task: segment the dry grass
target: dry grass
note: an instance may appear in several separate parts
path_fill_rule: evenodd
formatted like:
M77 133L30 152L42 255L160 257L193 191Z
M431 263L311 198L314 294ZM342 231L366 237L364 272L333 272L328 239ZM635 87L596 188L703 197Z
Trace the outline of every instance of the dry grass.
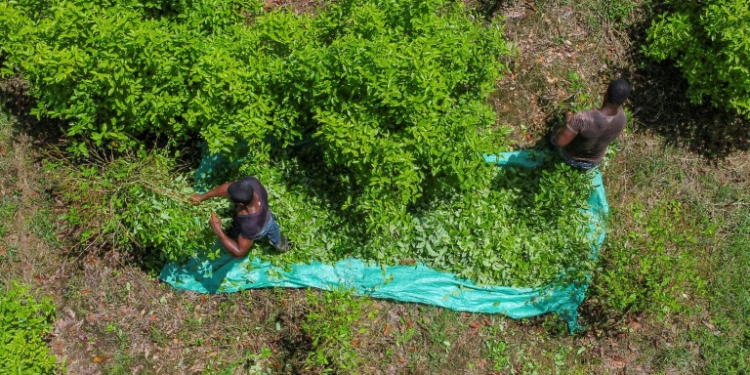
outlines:
M315 350L305 326L317 323L308 317L312 303L304 290L258 290L226 295L201 295L173 290L116 250L98 252L64 252L66 228L57 218L68 209L54 199L53 178L39 167L40 143L49 142L49 136L29 137L36 133L7 119L0 118L0 162L2 202L18 203L11 220L3 218L8 234L0 240L0 284L15 279L38 288L39 293L53 296L58 307L55 335L49 345L73 374L149 374L252 373L257 367L284 374L319 374L326 368L309 364L308 355ZM699 142L706 127L698 127L698 118L672 112L692 107L669 100L670 79L654 76L655 68L636 70L633 38L585 2L543 1L513 1L486 8L506 15L508 35L520 48L511 73L499 83L495 100L499 124L512 127L518 148L540 141L554 118L573 99L595 105L606 82L619 74L635 81L633 108L643 107L620 144L621 150L604 172L609 201L619 218L609 237L619 239L638 227L627 209L635 202L651 209L663 200L678 200L695 217L707 217L712 222L727 222L748 210L750 155L741 152L743 138L731 144L720 131L715 154L727 157L719 162L681 147ZM519 322L496 316L461 313L425 306L384 301L357 304L346 299L345 313L362 317L351 322L353 334L346 342L331 342L330 352L353 350L358 356L360 374L439 374L582 373L609 374L698 373L704 364L701 344L689 332L711 324L712 316L671 314L661 321L645 312L615 315L594 298L582 307L588 329L576 337L569 336L559 321L549 316ZM699 255L710 260L735 233L720 230L714 238L702 239ZM701 275L710 281L719 264L714 260L699 263ZM708 306L702 296L690 296L691 303ZM570 71L581 76L577 88L570 81ZM669 124L683 133L670 139ZM723 122L713 128L739 130ZM273 5L298 4L292 1L274 1ZM34 222L47 217L45 225Z
M497 123L502 126L509 126L518 142L518 147L527 147L536 142L546 134L558 115L569 107L570 102L580 98L578 106L591 106L598 105L607 82L618 74L617 70L629 62L630 47L628 35L612 25L606 17L598 18L600 24L592 25L590 20L592 8L551 2L535 5L530 2L516 1L498 11L506 18L506 32L508 39L517 45L519 53L513 64L513 71L499 82L496 96L493 100L498 114ZM583 85L577 91L572 91L571 73L576 73Z

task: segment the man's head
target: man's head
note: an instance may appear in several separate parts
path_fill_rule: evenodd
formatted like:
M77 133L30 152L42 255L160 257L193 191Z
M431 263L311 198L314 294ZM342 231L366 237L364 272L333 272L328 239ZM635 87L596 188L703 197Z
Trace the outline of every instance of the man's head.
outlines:
M229 197L233 202L247 205L251 203L253 199L254 195L254 189L251 184L251 181L250 177L246 177L231 184L227 189Z
M606 94L606 102L611 104L618 105L622 105L627 99L631 92L631 87L628 82L623 79L618 79L611 82L608 87Z

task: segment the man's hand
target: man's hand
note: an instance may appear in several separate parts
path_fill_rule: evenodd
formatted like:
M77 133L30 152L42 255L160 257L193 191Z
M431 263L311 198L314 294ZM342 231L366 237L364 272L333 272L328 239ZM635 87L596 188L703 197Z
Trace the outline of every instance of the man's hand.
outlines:
M209 221L210 226L215 230L213 231L220 231L222 230L222 226L221 219L215 212L212 212Z
M202 195L200 194L194 194L196 195L192 195L189 199L190 202L194 204L198 204L202 202Z

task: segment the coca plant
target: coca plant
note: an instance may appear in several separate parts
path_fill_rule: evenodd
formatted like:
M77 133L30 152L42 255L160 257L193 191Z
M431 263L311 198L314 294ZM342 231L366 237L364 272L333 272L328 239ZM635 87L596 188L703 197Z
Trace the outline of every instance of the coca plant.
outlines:
M408 207L426 193L443 194L449 190L472 191L488 184L489 169L482 161L481 152L492 151L488 139L502 139L503 131L493 129L495 114L485 102L496 81L507 68L502 59L513 52L498 21L485 24L459 1L441 0L346 0L334 2L312 15L299 15L283 10L264 11L260 0L139 1L135 0L7 0L0 3L0 41L5 54L4 75L20 74L28 80L38 104L34 114L67 120L66 132L74 139L92 139L98 146L123 150L146 147L155 136L179 144L193 144L196 139L204 140L212 153L221 153L233 159L246 156L259 164L291 154L277 151L292 148L302 141L313 142L325 165L338 168L341 180L355 187L346 204L364 215L372 232L394 221L409 222ZM75 152L87 154L86 142L77 142ZM246 145L246 152L237 152L239 144Z

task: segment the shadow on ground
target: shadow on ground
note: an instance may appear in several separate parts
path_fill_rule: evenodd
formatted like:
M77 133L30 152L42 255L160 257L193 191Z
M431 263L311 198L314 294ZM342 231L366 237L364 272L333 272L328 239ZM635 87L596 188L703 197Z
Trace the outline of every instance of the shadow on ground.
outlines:
M30 95L28 83L20 77L13 77L0 80L0 105L7 111L18 119L13 130L14 134L23 133L29 136L32 140L32 144L36 146L43 145L54 145L64 138L61 121L48 119L40 120L29 112L37 105L35 99Z
M637 131L651 131L662 136L667 143L688 148L692 151L710 159L717 160L723 159L735 152L750 150L750 121L731 113L707 104L698 105L690 103L686 97L687 83L682 77L679 71L668 63L649 63L645 67L634 72L628 79L636 85L631 100L631 106L637 109L634 118Z
M635 87L630 99L630 107L634 109L633 123L637 132L652 132L662 136L668 144L687 148L692 152L696 153L713 161L719 161L738 151L750 151L750 120L743 118L732 112L712 106L707 100L702 104L693 104L687 99L688 82L684 79L681 71L675 66L673 61L655 62L642 54L640 48L646 44L646 32L651 23L651 17L647 17L641 22L632 26L629 31L632 41L631 54L633 61L631 68L621 74Z

